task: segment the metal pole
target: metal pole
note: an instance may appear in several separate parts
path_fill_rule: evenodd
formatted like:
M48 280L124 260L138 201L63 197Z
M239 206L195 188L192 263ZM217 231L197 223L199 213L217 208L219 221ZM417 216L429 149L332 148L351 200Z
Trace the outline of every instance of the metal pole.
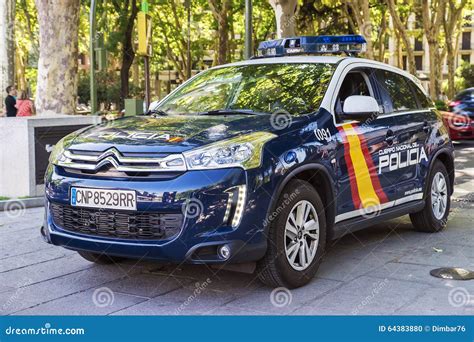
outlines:
M96 38L95 40L96 34L96 0L91 0L90 13L90 94L91 114L96 115L98 114L97 107L97 91L95 73L95 44Z
M191 72L192 68L191 61L191 30L191 5L189 0L185 0L185 5L187 9L187 68L186 73L187 79L191 78Z
M245 0L245 43L244 58L247 59L251 58L253 54L252 45L252 1L250 0Z
M149 58L148 56L144 56L145 79L145 97L146 111L150 110L149 109L150 103L150 85Z

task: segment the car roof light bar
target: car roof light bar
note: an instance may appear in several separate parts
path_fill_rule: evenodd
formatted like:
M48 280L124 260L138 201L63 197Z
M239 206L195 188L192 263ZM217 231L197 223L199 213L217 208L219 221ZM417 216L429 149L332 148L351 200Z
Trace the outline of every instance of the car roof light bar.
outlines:
M366 41L364 37L360 35L342 35L340 36L302 36L278 39L261 42L257 50L257 54L254 58L277 57L295 55L308 55L331 54L337 54L344 53L350 56L354 56L366 50Z

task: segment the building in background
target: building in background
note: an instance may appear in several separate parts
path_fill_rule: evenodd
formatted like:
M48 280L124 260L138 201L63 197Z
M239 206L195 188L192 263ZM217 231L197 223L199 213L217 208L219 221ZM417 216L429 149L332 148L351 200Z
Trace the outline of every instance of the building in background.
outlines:
M418 78L422 81L423 86L428 90L429 82L429 48L426 38L423 33L421 18L417 18L414 14L409 17L407 26L411 37L412 46L414 47L415 64ZM474 63L474 17L465 13L462 27L458 35L457 49L456 53L455 68L457 69L463 62ZM385 62L398 67L408 70L407 57L402 44L401 52L397 53L397 46L396 36L392 34L388 36L387 45L388 53ZM448 71L446 60L446 56L443 57L442 70L443 79L446 79ZM390 19L390 25L393 33L393 26ZM417 38L414 37L420 32Z

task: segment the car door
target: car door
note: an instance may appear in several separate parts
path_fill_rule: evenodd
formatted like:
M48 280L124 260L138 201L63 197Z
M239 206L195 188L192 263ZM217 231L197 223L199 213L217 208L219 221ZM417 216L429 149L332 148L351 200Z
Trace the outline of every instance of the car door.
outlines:
M392 123L390 118L384 116L383 101L378 91L375 69L367 67L355 67L343 76L336 94L336 98L333 108L336 126L338 130L338 144L336 148L337 176L337 208L336 223L364 215L372 215L381 210L396 194L396 185L379 176L377 167L379 151L387 147L386 133ZM344 99L352 95L363 95L375 97L380 107L380 113L361 122L355 121L342 121L340 117Z
M436 113L430 107L429 101L418 86L402 74L388 70L380 69L376 72L381 95L386 105L387 114L394 119L388 131L392 136L392 142L389 147L379 152L379 165L378 172L380 176L396 186L396 205L422 198L422 184L425 174L424 166L428 161L427 140L437 120Z

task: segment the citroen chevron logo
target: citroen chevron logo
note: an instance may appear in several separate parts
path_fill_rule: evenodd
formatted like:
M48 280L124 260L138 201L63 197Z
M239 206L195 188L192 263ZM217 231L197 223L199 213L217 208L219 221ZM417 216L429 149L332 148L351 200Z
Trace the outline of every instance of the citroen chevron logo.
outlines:
M121 156L120 152L114 148L111 148L98 157L97 163L97 167L99 168L107 164L109 164L114 167L116 168L118 167L120 162Z
M111 156L115 157L116 159L120 161L121 155L119 151L114 148L110 148L110 149L106 151L99 157L98 161L100 161L105 158Z

